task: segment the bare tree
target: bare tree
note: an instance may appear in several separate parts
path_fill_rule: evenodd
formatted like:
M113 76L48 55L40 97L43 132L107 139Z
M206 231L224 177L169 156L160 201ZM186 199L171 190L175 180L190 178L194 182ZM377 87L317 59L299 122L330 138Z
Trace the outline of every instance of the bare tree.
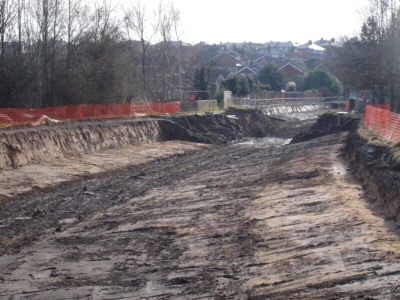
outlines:
M178 68L179 88L179 99L182 103L183 99L183 92L182 71L182 43L180 37L181 36L179 30L180 14L178 10L176 10L172 5L171 10L173 27L176 41L178 42L178 53L177 51L178 59Z
M147 14L146 8L139 0L136 5L127 11L124 18L128 32L130 29L139 40L141 45L141 54L142 82L143 92L148 95L147 87L146 70L146 63L147 53L153 39L157 33L160 25L160 18L157 14L153 20L148 20L149 16Z
M88 7L83 1L79 0L68 0L67 5L67 16L66 20L67 24L66 37L67 46L66 61L67 70L70 70L73 56L78 43L88 26L87 21Z
M371 6L367 12L365 21L361 29L360 36L348 40L344 42L342 47L337 50L338 56L336 60L337 72L346 86L353 89L365 89L374 91L376 97L379 102L390 102L394 110L400 110L400 105L398 100L400 93L399 79L400 77L400 35L399 24L400 20L399 10L394 1L384 0L371 0Z
M23 21L25 10L25 0L17 0L16 8L17 12L17 28L18 34L17 32L18 38L18 52L20 56L23 52Z
M179 24L180 14L173 6L160 4L155 10L147 10L144 3L139 2L124 12L122 19L111 4L113 0L98 0L90 3L83 0L0 0L0 106L5 107L11 105L27 107L88 103L118 103L127 102L137 99L165 99L171 96L170 92L179 87L179 99L183 100L183 88L191 86L194 69L204 62L206 47L193 47L185 45L180 41ZM14 49L9 50L8 44L14 45Z
M11 1L9 0L0 0L0 44L1 56L4 57L6 49L6 37L7 33L12 31L11 26L14 20L15 11L13 10Z
M171 85L173 80L173 76L172 63L173 57L171 53L171 47L172 49L171 41L173 22L172 15L169 7L163 5L159 2L158 13L160 19L159 30L160 41L157 45L157 68L154 72L159 76L156 79L155 83L160 82L159 95L160 98L167 99L168 93L171 89Z

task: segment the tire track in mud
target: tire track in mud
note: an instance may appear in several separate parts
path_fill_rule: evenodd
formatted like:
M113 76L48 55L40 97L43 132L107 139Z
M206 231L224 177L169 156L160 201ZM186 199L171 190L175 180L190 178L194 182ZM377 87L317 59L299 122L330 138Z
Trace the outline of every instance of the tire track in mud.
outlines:
M88 209L79 219L57 232L46 233L41 240L13 255L0 257L0 296L40 299L61 299L77 297L94 298L175 299L266 299L387 298L400 295L397 284L400 278L400 246L398 236L388 232L380 218L373 216L363 200L364 195L358 184L347 174L345 165L338 158L347 134L340 133L302 143L271 148L265 138L253 143L244 143L218 147L169 159L70 185L33 199L25 199L27 210L39 202L43 204L59 201L55 210L69 211L64 216L49 212L42 220L50 225L76 211ZM46 228L44 222L37 230Z

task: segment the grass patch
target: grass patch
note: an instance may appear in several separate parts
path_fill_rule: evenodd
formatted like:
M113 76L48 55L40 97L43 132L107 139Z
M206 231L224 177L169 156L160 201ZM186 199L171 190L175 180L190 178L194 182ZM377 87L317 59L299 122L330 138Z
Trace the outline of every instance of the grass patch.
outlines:
M400 142L394 143L389 141L385 139L377 133L374 132L370 130L366 127L362 121L361 121L357 131L358 135L367 142L368 145L375 146L387 147L390 149L390 153L392 161L392 164L395 165L400 166Z
M391 142L385 139L380 135L379 134L372 131L365 126L362 120L361 120L357 131L358 135L363 139L367 141L367 144L375 146L381 146L392 147L395 145Z

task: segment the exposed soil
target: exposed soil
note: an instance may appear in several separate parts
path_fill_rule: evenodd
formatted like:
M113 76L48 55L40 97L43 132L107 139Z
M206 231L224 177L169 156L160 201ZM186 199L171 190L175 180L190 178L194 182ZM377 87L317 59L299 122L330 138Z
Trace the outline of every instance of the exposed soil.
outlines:
M46 125L32 128L14 128L0 131L0 180L0 201L8 200L53 188L66 182L75 181L124 168L142 164L206 147L204 143L211 144L225 144L235 140L257 137L271 136L290 137L295 133L306 129L312 124L316 111L298 114L309 121L303 121L292 114L287 116L267 116L258 110L230 109L227 114L189 115L153 118L146 118L142 120L126 119L99 121L87 121Z
M319 117L316 123L307 132L296 135L290 143L293 143L310 140L317 137L341 131L349 131L350 133L343 152L353 173L361 182L365 190L368 190L368 202L373 212L380 215L385 218L389 227L400 234L400 166L399 149L393 145L381 142L370 142L367 136L362 136L359 131L359 127L362 126L360 117L352 115L331 113L325 113ZM373 137L371 141L379 139L377 137Z
M350 163L350 167L357 178L362 182L363 186L369 193L368 201L372 210L385 218L389 226L395 231L400 232L400 160L393 155L392 146L376 145L370 143L355 130L353 130L346 145L345 152L347 158Z
M160 160L172 156L179 156L185 153L208 147L206 144L193 143L178 141L168 141L166 142L157 142L149 144L143 144L123 147L118 149L111 149L89 155L81 155L77 157L64 158L56 161L49 161L38 164L32 164L13 169L4 170L0 172L0 201L8 201L25 196L30 196L34 193L38 193L56 188L59 185L73 181L77 181L94 177L104 173L114 172L129 167L141 165Z
M282 122L273 117L268 117L273 111L286 112L287 118L291 115L291 120L298 123L300 119L292 115L304 116L308 119L312 119L316 112L321 110L320 106L296 106L294 107L285 107L262 113L261 111L252 109L248 110L230 109L227 114L188 115L152 118L134 119L92 120L45 125L34 127L25 127L4 129L0 129L0 170L12 169L27 165L63 159L73 158L113 149L117 149L134 145L145 144L174 140L216 144L225 144L232 141L248 137L261 137L273 135L282 136L283 132L288 131L287 136L292 135L291 128L296 126L288 126L281 128Z
M388 228L384 219L373 214L368 205L368 195L353 177L341 155L348 139L349 132L338 132L292 144L286 138L266 137L249 139L233 143L208 146L150 161L76 182L70 182L51 190L0 204L0 299L74 299L78 298L105 299L170 299L395 299L400 296L400 238ZM286 131L283 119L278 117L281 130ZM189 132L196 133L196 125L190 124ZM241 123L241 133L247 127Z
M293 137L291 143L295 143L305 141L326 135L343 131L356 131L360 122L360 118L355 116L344 113L340 114L327 112L321 115L318 119L311 127L308 131L301 132Z

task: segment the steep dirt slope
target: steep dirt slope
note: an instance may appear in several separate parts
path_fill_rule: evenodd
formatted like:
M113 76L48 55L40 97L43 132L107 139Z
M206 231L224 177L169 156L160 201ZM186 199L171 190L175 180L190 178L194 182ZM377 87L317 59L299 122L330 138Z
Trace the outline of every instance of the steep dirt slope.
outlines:
M57 160L64 158L77 157L84 154L89 154L131 145L161 141L162 137L159 124L153 121L105 120L107 121L93 121L75 122L26 128L19 128L4 130L0 130L0 170L19 167L30 164L35 164L48 161Z
M350 135L344 152L352 170L357 178L359 178L363 185L370 195L368 202L373 210L386 218L387 222L393 226L400 233L400 163L399 158L394 155L393 145L389 146L385 145L376 145L369 142L354 130ZM397 156L400 149L397 146Z
M308 140L336 132L346 131L350 132L343 153L347 160L355 176L362 182L363 186L369 193L368 202L371 208L374 212L383 216L393 229L400 232L400 172L399 145L395 145L379 141L379 137L373 137L371 141L367 140L371 137L360 135L360 130L366 134L369 130L363 127L360 117L352 115L331 113L325 113L319 117L316 123L306 132L295 136L290 143L295 143Z
M218 115L196 115L178 116L148 119L130 119L108 120L75 122L49 125L27 128L4 129L0 131L0 170L16 168L26 165L80 156L133 145L146 144L163 141L176 140L217 144L222 144L237 139L259 135L259 128L243 128L241 119L228 118L224 113ZM257 111L252 110L253 121L257 123L260 128L265 128L262 132L264 137L268 132L268 128L272 126L267 118ZM251 129L258 130L252 133Z

